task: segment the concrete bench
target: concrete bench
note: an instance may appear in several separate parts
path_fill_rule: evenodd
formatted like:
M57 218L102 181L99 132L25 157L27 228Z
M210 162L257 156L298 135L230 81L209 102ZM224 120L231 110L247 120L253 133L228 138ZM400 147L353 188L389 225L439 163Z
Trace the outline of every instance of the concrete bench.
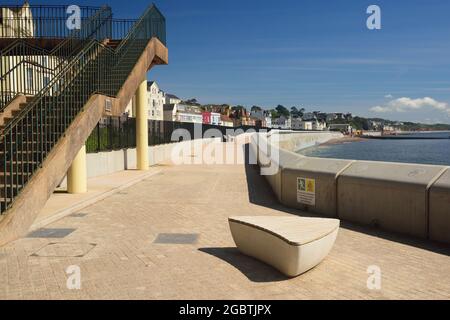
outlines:
M299 275L314 267L324 259L331 249L336 239L339 227L339 220L335 219L321 218L315 218L292 216L235 216L229 218L230 229L234 240L239 250L243 253L258 259L274 267L286 275L292 277Z

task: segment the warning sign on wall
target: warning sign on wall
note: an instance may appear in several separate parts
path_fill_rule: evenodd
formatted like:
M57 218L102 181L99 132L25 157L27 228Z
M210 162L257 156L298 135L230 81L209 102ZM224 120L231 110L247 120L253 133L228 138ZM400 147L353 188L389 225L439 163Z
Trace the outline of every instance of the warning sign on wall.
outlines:
M315 179L311 179L298 177L297 180L297 202L304 204L315 206Z

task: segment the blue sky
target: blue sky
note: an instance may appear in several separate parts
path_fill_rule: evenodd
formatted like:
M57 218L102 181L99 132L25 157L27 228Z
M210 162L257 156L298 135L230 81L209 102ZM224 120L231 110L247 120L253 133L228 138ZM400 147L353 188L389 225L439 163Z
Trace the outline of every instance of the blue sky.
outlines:
M289 1L245 0L209 1L199 0L163 0L155 2L167 19L167 36L170 62L168 66L157 66L149 72L148 78L157 81L162 89L184 98L196 97L201 103L225 103L272 108L279 104L289 107L302 106L310 110L335 111L347 111L364 116L377 116L399 120L450 123L450 0L399 0L391 1L339 0L293 0ZM150 2L134 0L130 1L72 1L73 4L97 5L106 3L111 5L117 17L137 17ZM372 3L381 7L382 30L368 30L366 26L366 9ZM58 3L56 0L39 3Z

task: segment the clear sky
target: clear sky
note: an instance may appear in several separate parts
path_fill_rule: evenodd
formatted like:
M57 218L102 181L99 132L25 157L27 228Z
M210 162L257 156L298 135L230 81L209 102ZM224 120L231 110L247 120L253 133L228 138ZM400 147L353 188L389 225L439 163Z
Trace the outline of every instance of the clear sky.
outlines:
M149 72L148 79L157 81L162 89L184 98L196 98L202 103L225 103L272 108L279 104L289 107L300 106L313 110L350 112L364 116L377 116L398 120L450 123L450 0L332 0L281 0L277 1L259 0L162 0L155 2L167 19L167 36L170 62L168 66L157 66ZM70 0L71 4L90 5L109 4L117 17L138 17L150 2L136 0L104 1L78 1ZM371 3L381 7L382 30L368 30L366 26L367 8ZM50 4L58 1L40 1Z

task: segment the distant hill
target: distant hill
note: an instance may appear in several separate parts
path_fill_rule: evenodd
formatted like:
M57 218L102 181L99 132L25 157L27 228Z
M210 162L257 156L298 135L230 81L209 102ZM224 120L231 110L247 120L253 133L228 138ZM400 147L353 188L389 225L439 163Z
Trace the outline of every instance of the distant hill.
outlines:
M330 122L330 123L335 124L342 124L346 123L351 125L354 128L358 130L377 130L376 124L380 124L383 126L392 126L400 129L403 131L450 131L450 124L428 124L409 122L399 121L395 121L379 118L366 118L356 116L349 120L341 119L337 119Z

